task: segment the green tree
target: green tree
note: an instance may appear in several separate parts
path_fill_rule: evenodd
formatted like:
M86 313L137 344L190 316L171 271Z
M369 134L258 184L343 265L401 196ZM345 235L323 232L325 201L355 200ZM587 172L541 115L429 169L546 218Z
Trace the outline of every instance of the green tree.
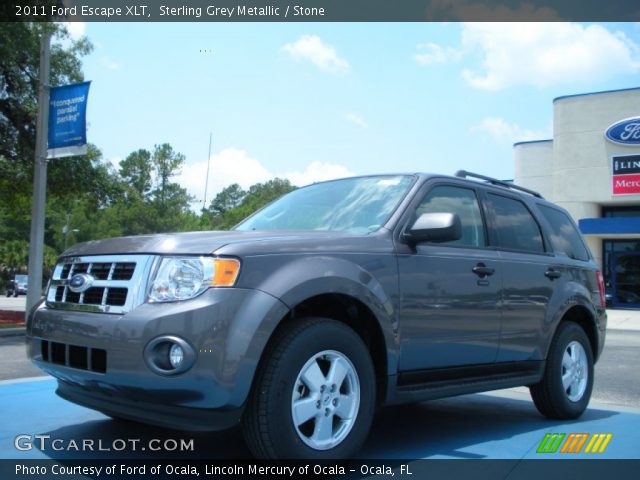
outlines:
M185 159L184 155L174 151L170 144L166 143L159 145L155 145L152 157L152 161L156 177L156 189L154 193L155 198L159 200L161 204L165 203L166 197L169 192L170 178L179 174L184 163ZM174 188L172 188L174 194L178 191Z
M59 23L40 23L16 22L12 23L0 23L0 114L0 216L4 224L0 230L0 244L14 241L27 242L29 237L32 196L32 184L39 77L40 40L44 31L50 31L52 35L50 62L50 84L54 86L82 81L81 58L93 49L86 37L76 41L71 39L64 25ZM94 188L100 192L112 189L114 184L102 174L102 182L86 181L86 174L94 174L98 164L75 158L49 162L48 197L68 198Z
M235 183L225 188L216 195L209 208L210 213L214 216L220 216L229 210L238 206L242 201L247 193L241 188L239 184Z
M2 185L1 192L8 193L18 191L29 183L35 148L35 136L39 79L39 62L40 38L47 29L53 33L50 60L50 83L55 86L83 81L81 58L92 50L92 44L85 38L76 41L72 40L63 24L57 23L2 22L0 26L0 112L0 158L5 159L0 165L0 178L12 178L11 183Z
M143 199L147 198L151 191L152 185L152 178L153 166L151 162L151 153L147 150L143 149L139 149L126 157L120 164L119 174L129 187L132 192L137 195L138 199Z
M29 246L27 242L22 240L14 240L4 243L0 249L0 264L3 270L10 272L21 272L26 271L26 267L28 262L28 252Z

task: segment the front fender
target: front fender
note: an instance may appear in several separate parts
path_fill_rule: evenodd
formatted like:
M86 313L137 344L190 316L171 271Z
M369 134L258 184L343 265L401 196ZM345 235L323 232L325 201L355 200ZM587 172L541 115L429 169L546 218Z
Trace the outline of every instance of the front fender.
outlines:
M248 271L254 272L250 278L246 278L244 286L264 291L283 302L290 310L306 300L320 295L337 294L348 296L360 302L370 310L383 334L387 353L387 370L390 374L396 371L398 346L397 341L397 311L398 297L397 264L393 255L355 255L351 258L328 256L319 256L293 255L286 259L279 255L276 263L269 257L256 257L243 259Z

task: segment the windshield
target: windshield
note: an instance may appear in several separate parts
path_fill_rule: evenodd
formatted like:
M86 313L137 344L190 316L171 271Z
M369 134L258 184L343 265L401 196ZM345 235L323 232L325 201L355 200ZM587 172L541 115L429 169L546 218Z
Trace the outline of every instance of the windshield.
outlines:
M365 233L377 230L390 216L401 200L414 180L413 176L376 176L344 179L316 184L296 190L281 198L239 224L235 230L311 230L344 231L359 233Z
M15 277L15 281L21 283L27 283L28 281L28 276L26 275L16 275Z

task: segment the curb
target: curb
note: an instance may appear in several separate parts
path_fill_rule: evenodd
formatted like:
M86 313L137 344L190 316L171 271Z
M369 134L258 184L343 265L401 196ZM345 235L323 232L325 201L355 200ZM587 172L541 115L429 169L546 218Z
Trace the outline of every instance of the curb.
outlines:
M17 327L15 328L8 328L0 329L0 337L20 336L25 334L27 328L23 327Z

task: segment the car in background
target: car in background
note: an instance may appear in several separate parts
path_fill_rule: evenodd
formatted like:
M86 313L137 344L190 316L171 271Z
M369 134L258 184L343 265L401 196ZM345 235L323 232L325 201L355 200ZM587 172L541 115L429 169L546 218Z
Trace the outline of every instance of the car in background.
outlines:
M22 274L18 274L20 275L15 275L14 279L10 281L9 286L7 289L6 296L8 297L12 296L16 297L21 294L26 295L28 290L28 275Z

